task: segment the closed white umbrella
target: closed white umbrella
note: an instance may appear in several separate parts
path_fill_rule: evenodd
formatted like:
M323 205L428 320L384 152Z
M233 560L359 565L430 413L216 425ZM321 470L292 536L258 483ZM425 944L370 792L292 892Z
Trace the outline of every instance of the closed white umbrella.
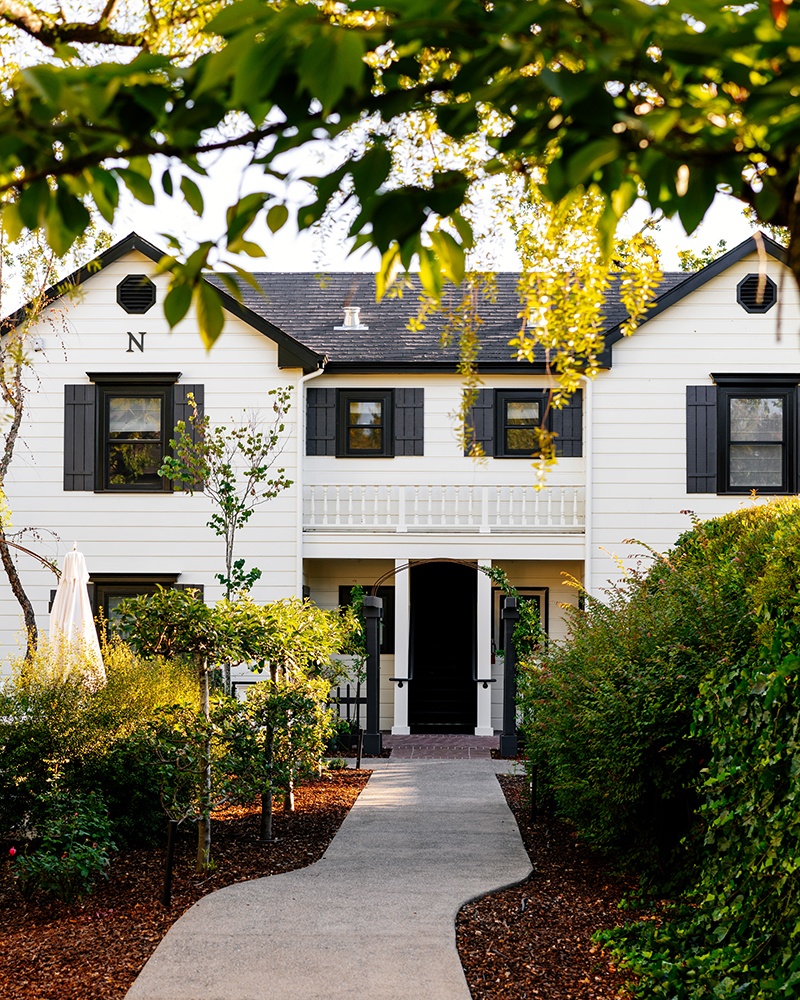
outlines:
M105 684L106 676L87 587L89 576L84 557L75 547L65 557L60 579L51 610L49 635L52 651L57 658L62 676L65 677L78 668L92 688Z

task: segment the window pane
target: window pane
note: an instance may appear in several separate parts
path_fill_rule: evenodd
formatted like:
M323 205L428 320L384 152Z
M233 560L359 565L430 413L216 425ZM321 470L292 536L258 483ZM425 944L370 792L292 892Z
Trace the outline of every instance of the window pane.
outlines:
M731 442L742 441L756 442L761 441L775 441L779 442L783 440L783 398L760 397L730 398L730 438Z
M530 424L538 423L540 419L539 414L539 402L534 400L507 401L507 421L508 425Z
M109 435L110 439L131 438L142 440L161 440L161 415L162 401L161 397L110 397L109 402Z
M530 453L537 449L537 438L534 429L512 428L508 429L506 437L507 439L507 450L523 451Z
M730 445L730 487L768 487L783 488L783 445Z
M352 450L381 450L382 446L382 429L379 427L351 427L349 431L349 448Z
M161 465L163 457L160 436L157 443L142 443L110 444L109 449L109 483L113 486L147 482L160 483L157 471Z
M382 404L380 400L365 400L361 401L349 401L349 422L351 426L369 426L380 425L382 422Z

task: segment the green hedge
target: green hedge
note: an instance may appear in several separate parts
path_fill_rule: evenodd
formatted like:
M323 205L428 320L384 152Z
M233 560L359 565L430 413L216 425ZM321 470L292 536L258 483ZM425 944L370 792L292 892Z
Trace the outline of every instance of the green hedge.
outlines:
M665 1000L699 1000L708 997L800 997L800 538L800 501L789 497L695 525L649 573L633 578L604 605L594 602L573 617L573 642L554 647L539 665L527 668L524 706L531 753L558 808L591 841L608 850L620 849L625 859L663 881L678 874L686 889L660 918L602 936L638 977L634 995Z

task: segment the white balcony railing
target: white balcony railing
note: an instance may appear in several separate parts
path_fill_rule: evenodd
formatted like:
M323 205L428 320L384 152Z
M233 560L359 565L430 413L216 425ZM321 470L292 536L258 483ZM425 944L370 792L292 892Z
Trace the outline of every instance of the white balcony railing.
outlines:
M313 484L304 487L303 527L305 531L352 532L462 532L470 533L521 532L578 533L585 529L584 487L545 487L538 491L533 486L463 485L385 485Z

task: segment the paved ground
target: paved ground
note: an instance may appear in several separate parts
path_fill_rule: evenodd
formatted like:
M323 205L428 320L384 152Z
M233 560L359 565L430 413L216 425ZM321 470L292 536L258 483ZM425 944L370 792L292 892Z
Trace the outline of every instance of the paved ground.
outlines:
M496 779L496 772L509 769L505 762L486 760L407 760L393 754L392 758L365 762L375 771L323 858L307 869L228 887L201 900L171 928L129 992L126 1000L338 1000L358 995L380 1000L469 1000L470 996L455 947L455 916L468 899L527 877L531 868L514 820Z
M392 750L391 759L414 759L445 760L476 759L491 760L491 751L499 747L499 738L495 736L451 735L426 735L428 734L398 736L384 735L383 746Z

